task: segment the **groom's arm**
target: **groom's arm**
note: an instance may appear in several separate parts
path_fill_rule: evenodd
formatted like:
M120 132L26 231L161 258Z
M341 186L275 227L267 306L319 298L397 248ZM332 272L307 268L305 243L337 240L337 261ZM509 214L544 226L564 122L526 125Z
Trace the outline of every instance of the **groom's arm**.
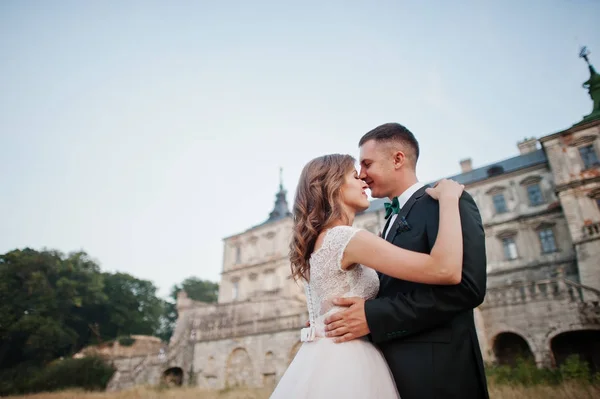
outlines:
M480 214L472 197L465 191L459 202L463 239L463 268L461 281L458 285L442 286L422 285L407 293L399 293L393 298L377 298L365 302L365 314L372 341L378 343L410 335L436 326L449 320L458 313L475 308L483 302L486 289L486 263L485 236ZM426 230L430 247L434 245L439 226L439 203L427 197L432 210L427 213L431 216L427 223Z

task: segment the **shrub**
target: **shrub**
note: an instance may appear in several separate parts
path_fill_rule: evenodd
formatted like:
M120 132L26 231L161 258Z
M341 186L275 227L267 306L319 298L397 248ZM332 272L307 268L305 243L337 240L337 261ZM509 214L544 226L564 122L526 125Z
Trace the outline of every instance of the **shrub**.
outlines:
M559 370L561 377L563 381L590 382L597 380L597 376L593 376L590 370L588 363L583 361L578 355L574 354L567 357L564 363L560 366Z
M44 368L31 382L31 387L35 392L46 391L52 391L70 388L81 388L87 390L104 390L115 371L114 367L107 364L104 360L99 357L86 357L78 359L65 359L54 363Z
M22 363L9 369L0 369L0 396L5 396L13 394L22 394L30 392L29 387L31 378L40 372L40 367L34 364Z
M98 357L85 357L78 359L67 359L54 361L43 368L21 365L12 369L0 371L0 395L33 393L47 391L54 391L72 388L78 388L91 391L98 390L104 390L115 371L114 367L108 364L102 359Z
M532 360L526 360L521 358L516 361L515 367L503 365L490 365L486 367L486 372L490 381L498 384L521 385L525 386L543 384L556 384L559 379L555 370L545 369L539 369Z
M596 384L600 382L600 373L592 373L588 364L584 361L580 359L578 355L570 355L560 367L556 369L538 368L532 360L517 359L515 366L513 367L502 365L486 365L486 373L490 382L498 384L530 386L535 385L557 385L564 382L591 383Z
M117 339L120 345L123 346L132 346L135 342L136 340L130 336L122 336Z

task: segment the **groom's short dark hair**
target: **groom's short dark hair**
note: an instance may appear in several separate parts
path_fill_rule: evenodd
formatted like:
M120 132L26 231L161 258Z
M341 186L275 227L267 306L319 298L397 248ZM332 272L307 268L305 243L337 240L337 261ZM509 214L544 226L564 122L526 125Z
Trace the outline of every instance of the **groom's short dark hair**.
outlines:
M412 132L404 126L398 123L386 123L375 128L365 134L359 141L359 148L365 143L371 140L378 142L388 142L397 141L402 143L403 145L408 146L413 149L415 166L419 156L419 144Z

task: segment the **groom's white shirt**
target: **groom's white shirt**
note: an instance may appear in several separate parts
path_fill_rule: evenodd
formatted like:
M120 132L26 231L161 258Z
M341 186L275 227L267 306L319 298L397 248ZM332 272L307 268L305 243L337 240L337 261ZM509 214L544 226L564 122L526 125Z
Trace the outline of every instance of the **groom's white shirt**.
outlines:
M424 186L424 184L420 182L416 182L402 193L398 198L399 205L400 209L402 208L414 193ZM397 214L393 214L390 221L386 232L384 238L387 238L387 236L398 215Z

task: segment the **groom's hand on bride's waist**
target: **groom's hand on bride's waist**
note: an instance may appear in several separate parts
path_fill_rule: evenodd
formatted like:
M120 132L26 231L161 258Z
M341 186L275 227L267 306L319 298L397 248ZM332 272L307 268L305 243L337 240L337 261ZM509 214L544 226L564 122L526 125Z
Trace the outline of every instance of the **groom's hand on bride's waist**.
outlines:
M339 306L346 307L347 309L337 312L327 317L324 322L326 335L328 337L334 338L334 342L345 342L368 335L370 332L367 322L364 308L365 300L359 297L351 297L349 298L342 298L334 299L333 304Z

